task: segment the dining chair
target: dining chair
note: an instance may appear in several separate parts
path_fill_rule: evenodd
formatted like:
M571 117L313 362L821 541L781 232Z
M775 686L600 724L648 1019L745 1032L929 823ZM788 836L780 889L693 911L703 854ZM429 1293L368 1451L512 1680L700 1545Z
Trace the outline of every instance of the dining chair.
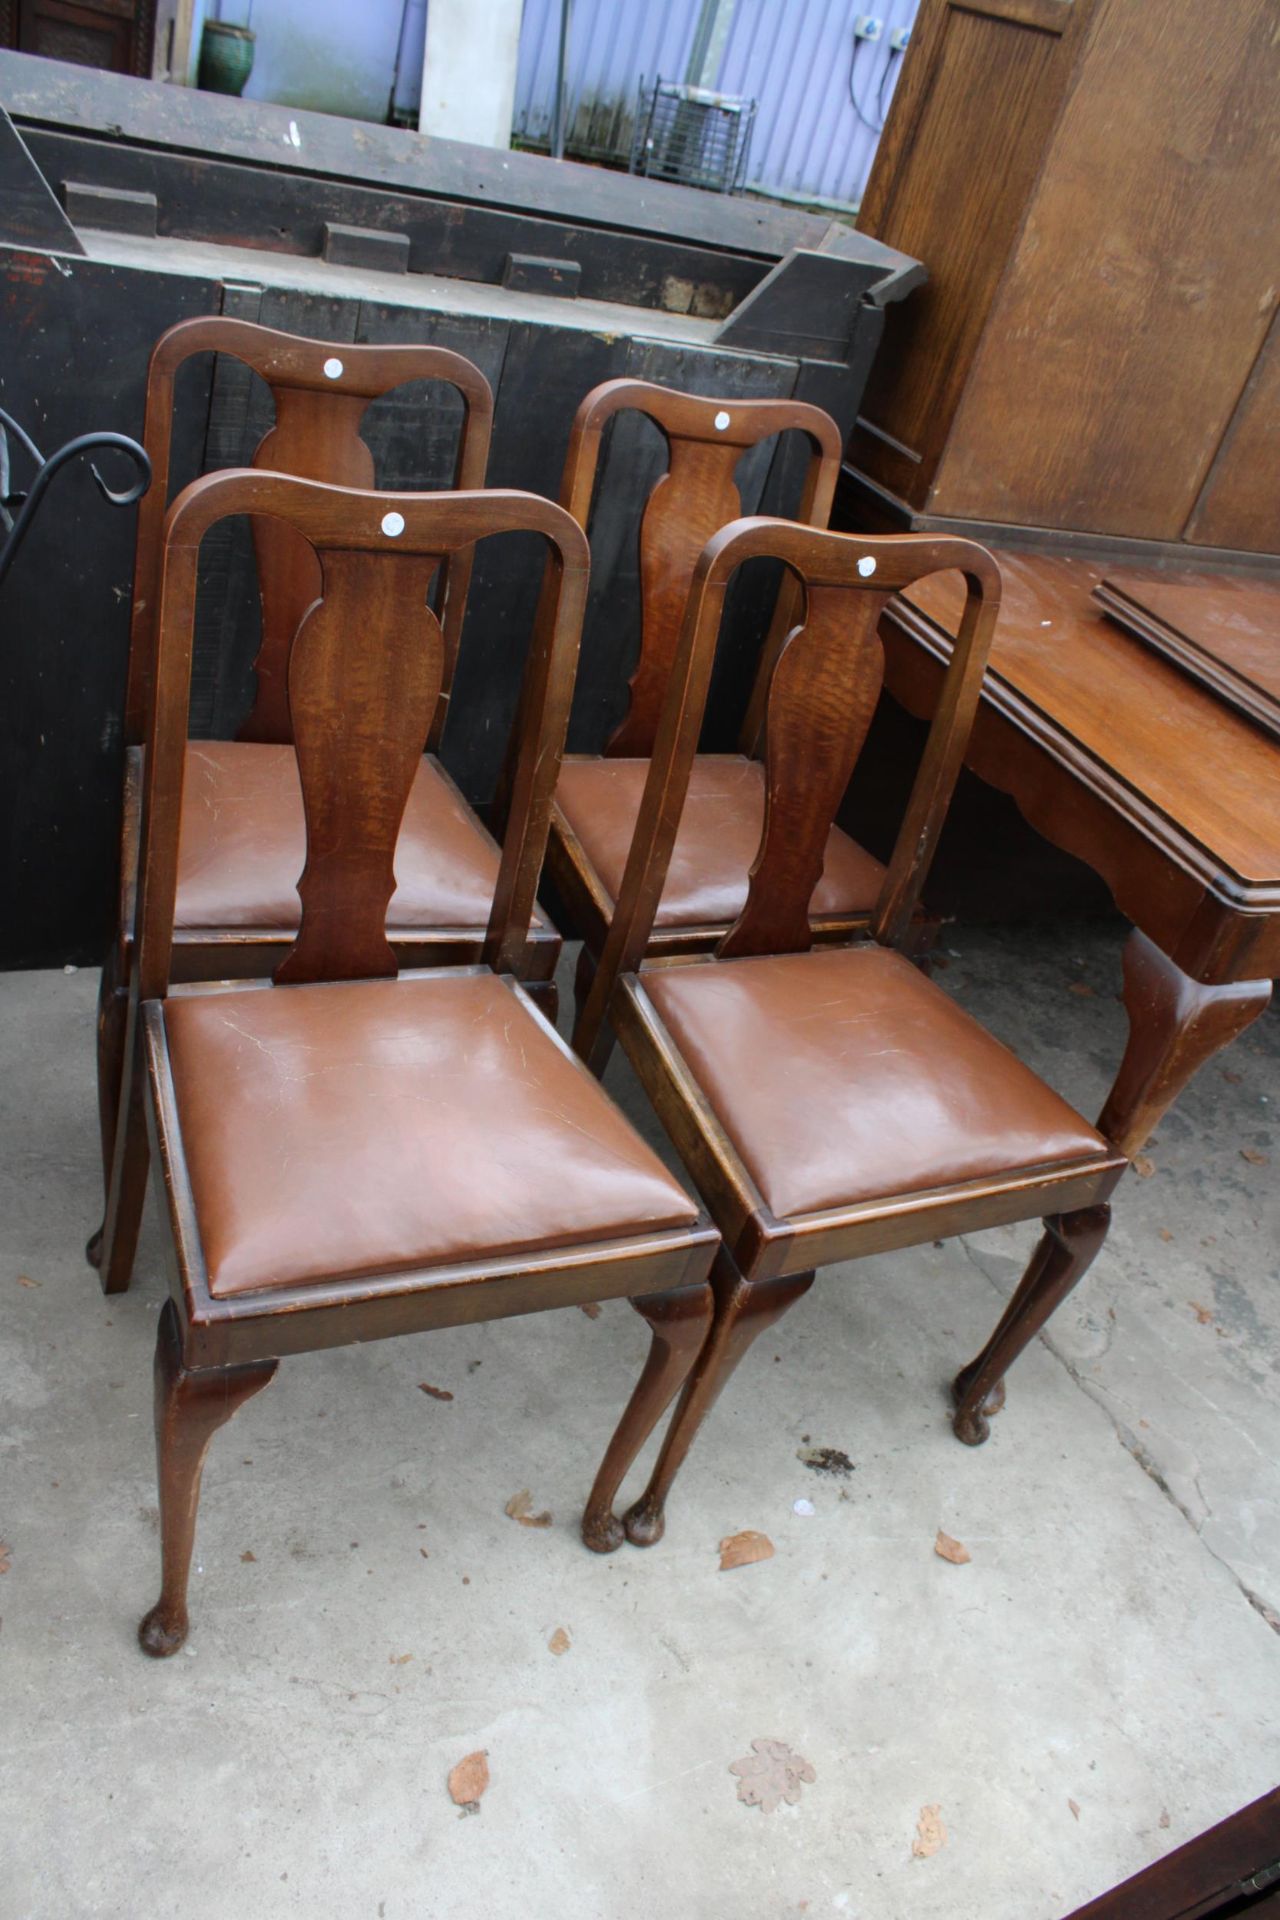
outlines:
M553 503L520 492L372 493L243 469L210 476L185 489L168 514L143 781L138 953L129 995L129 1034L143 1033L146 1065L119 1136L117 1193L139 1203L151 1135L160 1201L173 1249L170 1295L161 1313L155 1361L155 1408L162 1544L162 1594L138 1629L147 1654L172 1655L188 1633L187 1583L204 1458L215 1430L270 1381L284 1355L626 1295L654 1328L655 1361L638 1419L678 1389L709 1326L714 1229L591 1077L519 983L572 689L589 555L581 529ZM290 648L285 686L306 824L299 925L269 980L180 984L173 975L196 582L201 539L218 521L237 512L271 516L316 554L321 590ZM525 726L480 963L400 971L389 914L397 839L448 666L444 631L427 601L435 570L482 539L513 532L541 535L548 554L540 614L525 668ZM604 1475L595 1497L608 1506L614 1490Z
M266 383L275 406L275 422L251 458L254 467L347 486L373 487L374 458L359 429L370 404L413 380L451 388L463 403L453 484L462 490L483 487L493 415L493 396L481 371L457 353L435 347L351 345L305 339L235 319L206 316L179 323L159 339L149 366L144 437L156 478L139 514L125 718L126 762L117 916L101 979L98 1021L98 1089L108 1216L114 1139L132 1065L123 1043L134 937L143 738L153 688L160 561L170 486L175 384L181 367L196 354L218 353L247 366ZM174 943L175 978L261 977L271 971L296 934L299 907L295 884L302 860L303 816L291 736L284 670L293 636L319 589L314 552L287 525L259 517L251 523L263 620L253 702L235 741L188 741ZM439 759L473 558L459 549L442 569L436 593L445 651L442 685L424 737L397 851L397 888L390 911L393 943L406 963L445 964L479 959L499 865L496 842L450 779ZM559 934L539 910L525 958L531 987L554 1018ZM120 1288L120 1269L99 1228L86 1250L108 1293Z
M708 538L742 512L735 471L747 450L776 435L803 434L810 447L796 517L803 524L826 527L841 462L841 439L835 421L818 407L790 400L716 400L629 379L616 379L593 389L577 410L559 500L585 530L592 526L593 495L609 490L609 474L599 475L604 429L623 412L641 413L663 432L669 461L650 493L639 525L640 648L625 713L601 754L567 754L556 794L548 853L548 876L558 895L564 924L582 939L575 994L580 1012L615 911L694 568ZM712 951L742 910L766 801L762 748L763 694L773 662L797 614L796 583L785 575L758 665L736 753L695 753L678 834L648 942L651 954ZM815 940L843 941L865 930L885 875L881 863L834 824L827 835L823 873L810 907Z
M574 1038L581 1056L598 1066L611 1022L723 1238L713 1275L714 1326L681 1395L646 1491L612 1529L593 1514L592 1544L657 1541L671 1484L701 1422L754 1339L809 1290L818 1267L1042 1215L1046 1233L988 1344L954 1381L954 1432L978 1444L1004 1400L1003 1375L1097 1254L1109 1221L1108 1198L1126 1163L1122 1154L905 958L902 949L954 787L975 710L999 601L999 569L983 547L964 539L910 535L870 539L757 518L730 524L711 539L697 565L614 922ZM710 956L645 958L690 779L726 587L739 564L765 554L786 563L802 587L805 613L774 659L765 695L764 822L743 908ZM946 568L961 571L968 587L959 636L865 941L836 948L815 945L810 914L832 816L854 767L880 690L884 661L876 624L889 595Z

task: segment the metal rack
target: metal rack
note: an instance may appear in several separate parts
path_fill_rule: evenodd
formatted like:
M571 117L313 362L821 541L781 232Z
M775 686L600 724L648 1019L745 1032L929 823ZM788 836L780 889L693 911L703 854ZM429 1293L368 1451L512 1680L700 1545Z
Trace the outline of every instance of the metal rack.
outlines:
M0 550L0 584L5 579L56 472L80 455L113 447L126 454L138 471L132 485L120 491L109 487L95 465L90 465L93 478L104 499L114 506L130 506L144 495L151 482L151 465L145 450L135 441L121 433L99 432L76 437L46 459L26 432L12 416L0 408ZM10 436L34 462L37 469L26 492L11 492Z
M756 109L756 100L712 92L708 89L657 79L647 92L642 77L630 161L631 173L723 193L737 192L744 179Z

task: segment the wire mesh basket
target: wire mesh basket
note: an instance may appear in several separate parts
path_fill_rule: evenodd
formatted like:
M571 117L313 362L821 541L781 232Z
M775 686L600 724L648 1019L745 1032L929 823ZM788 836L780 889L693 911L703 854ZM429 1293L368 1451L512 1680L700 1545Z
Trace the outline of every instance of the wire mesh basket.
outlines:
M756 108L756 100L727 95L658 79L649 90L641 80L629 171L658 179L725 193L737 192L744 178Z

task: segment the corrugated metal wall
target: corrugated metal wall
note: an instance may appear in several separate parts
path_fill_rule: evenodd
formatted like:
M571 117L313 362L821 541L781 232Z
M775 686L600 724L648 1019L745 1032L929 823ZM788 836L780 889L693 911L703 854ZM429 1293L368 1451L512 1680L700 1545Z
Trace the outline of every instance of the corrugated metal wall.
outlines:
M726 93L755 97L758 109L747 173L748 184L783 196L853 205L863 191L901 60L889 52L889 31L914 25L916 0L723 0L733 8L719 66L707 83ZM699 13L699 0L574 0L568 59L568 152L584 158L627 158L640 77L684 80ZM547 146L553 109L561 0L525 0L514 127L518 141ZM876 11L887 23L879 43L854 41L854 17L864 11Z

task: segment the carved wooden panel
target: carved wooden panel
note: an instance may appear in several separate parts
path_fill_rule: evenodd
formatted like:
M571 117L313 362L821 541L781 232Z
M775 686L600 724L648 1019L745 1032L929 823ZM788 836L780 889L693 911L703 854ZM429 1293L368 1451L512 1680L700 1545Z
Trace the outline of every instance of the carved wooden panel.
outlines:
M668 471L657 481L644 513L640 534L640 567L642 594L642 633L640 657L631 680L628 710L607 746L612 755L644 755L651 750L694 567L710 535L741 513L741 501L733 475L742 447L673 438Z
M289 651L300 622L320 594L320 567L312 548L298 533L279 522L258 518L252 524L262 614L261 645L254 664L258 683L252 708L237 736L248 741L286 743L291 738L287 681ZM346 486L372 488L375 483L373 456L360 434L360 424L369 402L366 396L279 387L273 390L277 419L254 452L252 466Z
M721 956L807 950L811 944L810 901L820 878L829 831L859 755L878 700L884 673L884 652L876 628L888 595L812 584L807 587L805 620L786 637L773 668L766 707L765 741L766 803L761 843L750 873L748 897L742 912L717 949Z
M444 647L439 623L425 603L440 558L422 554L355 553L338 550L323 554L323 599L306 618L294 642L288 670L288 698L307 828L307 858L298 886L303 909L297 942L276 971L277 982L394 976L398 965L386 937L386 912L395 886L394 857L400 826L444 674ZM407 609L420 609L420 636L415 639L406 632Z

